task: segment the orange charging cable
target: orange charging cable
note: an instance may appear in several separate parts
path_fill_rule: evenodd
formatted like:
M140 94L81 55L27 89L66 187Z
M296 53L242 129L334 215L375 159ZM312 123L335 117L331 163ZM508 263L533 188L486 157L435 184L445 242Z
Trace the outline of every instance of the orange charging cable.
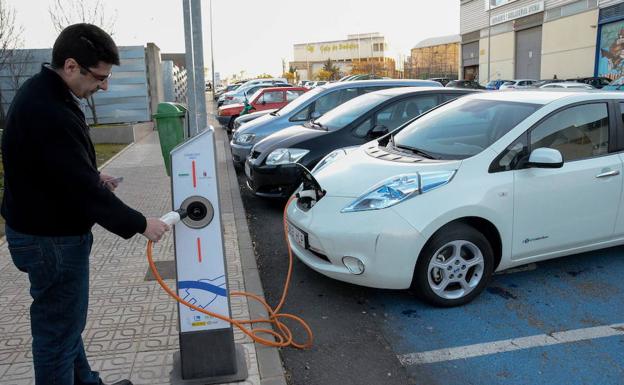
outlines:
M311 329L307 323L300 317L286 313L279 313L285 302L290 283L293 266L293 257L288 237L286 217L287 207L295 197L291 197L284 208L283 217L284 233L287 245L289 258L289 265L283 292L282 296L278 304L274 309L269 306L264 299L254 294L245 292L231 292L231 296L243 296L254 299L261 303L266 309L269 315L269 319L240 320L235 320L219 314L211 312L188 302L183 299L172 290L164 281L158 272L153 261L153 243L150 239L147 244L147 257L151 270L161 287L172 297L180 303L192 309L202 313L225 321L237 327L244 333L255 341L264 345L276 347L285 347L290 346L301 349L310 348L313 343L313 334ZM290 319L299 323L305 330L308 336L306 343L298 343L293 340L293 335L291 331L284 323L281 319ZM250 329L243 325L249 325L253 326L255 324L266 324L273 325L275 330L268 328L258 328ZM266 334L273 336L275 340L260 336Z

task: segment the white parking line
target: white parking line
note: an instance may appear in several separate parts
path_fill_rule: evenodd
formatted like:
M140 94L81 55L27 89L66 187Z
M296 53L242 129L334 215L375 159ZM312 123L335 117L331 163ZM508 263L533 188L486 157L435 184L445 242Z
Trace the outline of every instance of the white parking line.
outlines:
M475 357L518 350L580 341L613 336L620 335L624 335L624 323L603 326L571 330L565 331L497 341L429 351L417 353L411 353L397 356L401 364L405 366L434 363Z

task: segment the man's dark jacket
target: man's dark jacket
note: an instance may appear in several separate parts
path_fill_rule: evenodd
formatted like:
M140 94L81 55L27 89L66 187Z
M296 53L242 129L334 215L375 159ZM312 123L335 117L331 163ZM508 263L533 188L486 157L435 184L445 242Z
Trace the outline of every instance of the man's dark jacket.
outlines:
M4 195L1 212L7 223L14 230L31 235L54 236L82 235L89 232L95 222L121 237L128 238L145 231L147 221L143 215L127 206L101 183L96 163L96 156L84 115L66 84L56 72L44 66L40 73L27 80L17 93L8 112L2 139L2 157L4 164Z

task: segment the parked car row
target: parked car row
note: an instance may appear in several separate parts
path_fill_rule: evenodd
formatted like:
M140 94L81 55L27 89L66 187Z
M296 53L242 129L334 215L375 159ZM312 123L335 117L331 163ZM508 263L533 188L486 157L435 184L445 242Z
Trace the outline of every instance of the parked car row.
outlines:
M456 306L470 302L485 288L494 272L524 264L624 243L624 205L620 205L624 143L616 138L624 137L624 94L596 91L591 83L597 79L578 81L518 79L488 86L526 88L521 92L485 92L470 88L464 80L453 83L464 88L441 87L440 82L381 80L330 83L311 90L279 109L254 113L260 116L243 123L244 115L236 120L231 145L234 162L243 166L248 186L256 196L275 198L294 197L287 208L289 242L295 255L309 267L331 278L365 286L390 289L412 289L423 299L436 306ZM617 80L604 89L624 88L624 81ZM583 226L578 226L578 218L583 218Z
M540 80L530 79L522 79L508 80L498 79L488 82L485 87L490 90L502 89L517 89L540 88L548 84L559 83L579 83L588 85L592 88L600 89L609 84L610 83L610 79L603 77L587 77L583 78L557 79L544 79ZM570 88L564 86L562 88Z
M369 287L392 289L412 289L420 297L436 306L458 306L473 300L487 285L494 272L530 263L624 243L624 206L621 201L624 143L618 139L624 135L624 95L616 92L587 91L581 89L568 91L475 92L441 104L407 121L390 132L376 137L374 125L370 136L364 145L335 150L319 161L311 172L292 163L306 164L306 156L316 156L324 136L341 135L341 127L354 127L343 132L351 135L361 127L369 127L380 114L370 113L400 94L400 90L378 91L353 100L302 127L321 133L309 134L301 127L290 128L257 144L250 159L250 180L255 184L257 174L280 167L301 168L302 181L287 209L288 232L291 247L295 255L312 269L331 278ZM366 99L372 107L359 109L357 101ZM362 111L362 117L349 123L353 111ZM431 95L436 91L423 91L420 96Z
M233 133L231 144L232 154L234 162L243 165L255 144L266 137L280 130L296 124L301 124L320 117L341 104L356 97L372 91L395 87L421 86L440 87L439 83L430 81L418 80L369 80L365 81L331 83L312 89L277 111L262 116L249 122L242 126Z
M352 99L331 110L319 118L278 131L257 143L245 163L245 169L248 187L258 196L288 198L300 184L303 176L301 165L311 170L329 153L340 148L360 145L391 132L408 121L437 105L475 91L463 89L455 89L436 87L399 87L372 92Z

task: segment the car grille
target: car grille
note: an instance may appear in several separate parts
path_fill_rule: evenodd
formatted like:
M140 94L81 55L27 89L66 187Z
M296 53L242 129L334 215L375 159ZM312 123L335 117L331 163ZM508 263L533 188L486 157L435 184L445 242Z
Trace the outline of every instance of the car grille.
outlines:
M251 159L257 159L260 155L261 153L258 151L252 151L251 155Z

